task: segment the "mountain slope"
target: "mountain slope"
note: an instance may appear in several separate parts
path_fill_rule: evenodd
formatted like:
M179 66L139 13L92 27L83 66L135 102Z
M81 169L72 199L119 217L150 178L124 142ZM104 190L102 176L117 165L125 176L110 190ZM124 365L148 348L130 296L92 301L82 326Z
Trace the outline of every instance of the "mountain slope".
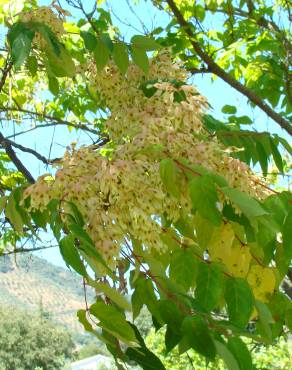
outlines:
M80 331L82 330L77 320L76 313L77 309L84 308L84 295L82 281L77 275L65 269L55 266L40 258L33 255L24 254L15 256L0 256L0 305L9 305L12 310L14 306L31 310L37 310L42 309L50 315L52 319L69 327L75 331ZM88 291L89 299L93 296L93 291Z

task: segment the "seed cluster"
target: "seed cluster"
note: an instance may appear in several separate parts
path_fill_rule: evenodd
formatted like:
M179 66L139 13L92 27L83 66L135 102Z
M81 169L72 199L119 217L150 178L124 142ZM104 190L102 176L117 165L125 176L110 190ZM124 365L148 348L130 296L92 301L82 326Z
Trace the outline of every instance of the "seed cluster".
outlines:
M43 6L36 9L27 12L21 13L20 20L25 23L30 22L37 22L49 26L51 30L57 38L60 38L65 32L63 25L63 20L49 7ZM34 45L40 49L44 49L48 43L43 36L37 31L33 40Z
M97 72L94 63L89 63L84 75L105 101L109 109L109 116L106 122L106 130L114 148L110 155L104 155L94 146L75 148L65 154L54 179L43 177L25 191L25 197L31 197L31 209L44 209L52 198L61 199L64 221L70 210L66 201L74 202L82 214L86 223L85 228L110 268L114 268L119 258L120 248L126 239L140 241L145 249L163 251L166 247L161 238L161 217L166 214L168 219L175 223L180 217L182 212L190 215L192 206L188 190L188 179L179 167L181 192L179 199L167 192L162 182L159 171L161 158L170 157L177 161L186 160L190 163L200 165L219 174L228 180L229 185L244 191L253 196L265 196L256 184L256 178L247 165L229 156L221 145L204 130L201 118L207 107L207 103L194 87L186 84L186 74L178 63L174 63L168 52L161 52L150 60L149 74L146 76L135 64L130 64L127 74L123 76L112 62L102 72ZM153 88L153 95L147 97L142 89ZM180 95L184 99L176 99Z

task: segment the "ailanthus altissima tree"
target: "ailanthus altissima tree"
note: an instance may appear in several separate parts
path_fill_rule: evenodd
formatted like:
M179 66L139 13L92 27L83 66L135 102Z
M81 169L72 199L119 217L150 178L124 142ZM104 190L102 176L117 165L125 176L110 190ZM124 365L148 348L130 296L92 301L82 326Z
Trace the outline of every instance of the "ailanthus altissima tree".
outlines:
M251 124L249 116L237 117L235 107L226 104L222 111L230 115L228 125L209 115L209 104L187 80L198 68L198 62L207 64L199 69L219 76L249 99L289 133L291 129L289 121L290 107L288 86L279 84L280 96L278 101L269 101L268 87L260 89L252 82L247 70L261 62L267 66L271 43L278 46L281 73L285 74L285 51L290 40L285 31L272 26L265 5L243 1L239 10L236 5L223 2L153 1L154 6L174 17L166 29L156 29L147 35L134 35L128 43L124 41L112 23L110 14L102 7L87 13L84 2L67 0L68 5L82 12L85 18L73 23L66 21L71 15L56 2L47 7L39 7L33 2L26 2L16 11L2 16L8 29L6 48L2 51L1 109L7 121L21 120L30 115L49 124L62 124L95 134L97 138L93 144L68 147L62 159L49 160L32 149L23 147L1 134L0 139L4 152L2 162L12 161L18 170L17 174L5 165L2 170L3 194L0 202L8 224L3 226L6 243L36 236L40 228L54 234L65 262L84 278L84 285L92 285L97 291L96 303L76 313L85 328L104 341L121 369L131 360L146 369L164 369L162 362L147 348L134 322L144 304L152 316L155 328L165 327L165 345L168 352L177 346L180 353L195 350L212 362L219 355L229 369L252 369L252 359L242 338L247 337L256 342L270 344L291 329L292 304L282 285L287 279L292 254L291 243L291 192L274 190L267 176L269 163L272 159L280 172L284 174L290 163L282 153L292 151L287 141L278 135L241 129L241 124ZM194 20L204 21L207 12L225 14L231 6L226 23L227 33L217 31L217 37L228 51L237 49L241 59L230 59L232 66L225 66L213 40L215 33L205 33L210 38L209 49L205 46L206 39L195 33ZM29 170L17 156L13 148L29 152L54 169L35 180ZM262 46L266 60L255 59L246 51L240 27L244 26ZM251 168L259 162L265 177L258 177ZM266 41L257 29L266 26ZM267 84L259 71L258 78L262 85ZM285 4L279 4L277 9L285 12ZM87 119L90 114L95 114L92 123ZM8 1L2 9L10 9ZM125 297L131 292L131 302ZM284 109L279 113L278 104Z

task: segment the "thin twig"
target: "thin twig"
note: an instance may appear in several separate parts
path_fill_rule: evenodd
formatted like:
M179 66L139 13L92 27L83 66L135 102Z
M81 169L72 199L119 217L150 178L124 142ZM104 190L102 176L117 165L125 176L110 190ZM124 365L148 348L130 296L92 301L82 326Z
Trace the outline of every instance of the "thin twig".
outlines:
M10 251L0 254L0 259L2 255L3 256L19 253L26 253L33 252L41 250L47 250L45 249L55 248L59 246L57 245L53 245L51 246L42 247L32 248L15 248L14 250Z
M56 123L50 124L40 125L36 126L36 128L55 126L57 122L59 124L64 125L78 129L81 129L90 132L94 134L99 135L99 134L98 130L97 130L90 128L85 124L75 124L71 122L55 117L43 113L20 108L6 107L1 106L0 108L0 112L3 111L11 111L25 113L45 119L56 122ZM18 135L18 133L15 134Z

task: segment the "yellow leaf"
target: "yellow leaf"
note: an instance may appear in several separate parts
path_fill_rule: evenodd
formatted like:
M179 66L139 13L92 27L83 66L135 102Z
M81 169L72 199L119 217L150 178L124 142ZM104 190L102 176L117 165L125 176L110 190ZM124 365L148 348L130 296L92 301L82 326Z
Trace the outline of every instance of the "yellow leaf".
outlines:
M271 268L265 267L258 265L253 265L250 270L247 277L248 282L252 287L255 298L264 302L268 301L269 295L273 293L275 287L276 281L275 274Z

